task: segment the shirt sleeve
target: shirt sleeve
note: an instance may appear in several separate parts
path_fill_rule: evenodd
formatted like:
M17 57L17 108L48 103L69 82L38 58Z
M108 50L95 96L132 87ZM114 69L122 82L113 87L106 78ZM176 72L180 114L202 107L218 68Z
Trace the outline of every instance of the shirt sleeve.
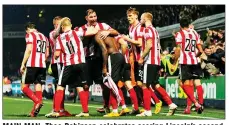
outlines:
M60 39L60 36L58 36L56 40L56 51L61 51L62 47L61 49L60 42L62 42L58 39Z
M153 34L150 29L146 28L145 27L144 33L144 37L146 40L147 41L149 39L154 39L153 36L154 38Z
M194 33L196 37L196 39L197 45L201 44L200 39L201 41L200 36L195 30Z
M49 48L50 47L50 43L47 37L45 37L46 39L46 47Z
M77 36L81 37L85 36L85 32L81 30L77 30L79 31L75 31L77 35Z
M102 23L102 24L104 28L104 30L110 30L114 28L111 28L108 24L104 23Z
M25 41L26 39L26 44L32 44L33 42L33 38L31 34L26 34Z
M178 44L182 43L182 37L179 31L177 34L176 32L175 38L176 44Z
M145 28L143 27L139 27L137 30L137 38L142 38L144 36L144 32Z

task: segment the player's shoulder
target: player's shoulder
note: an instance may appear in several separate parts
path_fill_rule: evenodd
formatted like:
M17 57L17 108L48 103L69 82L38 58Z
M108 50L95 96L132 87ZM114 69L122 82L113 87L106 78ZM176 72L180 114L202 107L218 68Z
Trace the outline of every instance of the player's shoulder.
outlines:
M43 33L39 32L35 32L35 35L37 33L39 35L43 35L41 36L46 37Z
M104 22L98 22L98 25L106 26L110 26L106 23Z
M180 37L181 37L181 31L178 31L177 33L176 31L175 38Z
M30 33L26 33L25 38L29 38L31 34Z
M103 22L97 22L97 24L100 24L105 25L103 24L107 25L107 23Z
M50 36L56 32L56 30L51 30L53 31L50 31L49 36L50 34Z
M145 33L149 33L150 31L150 30L147 26L144 30Z
M194 33L194 34L198 34L197 31L192 28L190 28L190 31Z
M87 26L86 24L83 25L79 27L76 27L73 29L77 29L78 28L78 30L83 29L81 30L86 30Z

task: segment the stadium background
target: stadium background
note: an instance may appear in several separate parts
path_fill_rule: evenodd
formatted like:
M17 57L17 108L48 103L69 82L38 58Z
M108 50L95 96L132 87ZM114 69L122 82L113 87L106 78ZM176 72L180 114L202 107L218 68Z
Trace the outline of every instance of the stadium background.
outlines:
M126 11L130 6L128 5L121 5L117 6L109 5L105 6L83 5L49 5L45 6L41 5L4 5L3 8L3 77L3 92L5 96L16 97L25 97L21 94L20 87L20 74L18 73L25 48L25 39L24 24L29 21L35 22L38 30L48 36L49 32L53 30L52 19L57 15L71 18L73 25L73 27L82 25L86 23L85 17L85 13L88 8L91 8L95 10L97 14L99 22L104 22L116 29L121 33L127 34L129 25L126 19ZM153 25L158 29L161 36L161 42L162 52L166 52L170 53L175 45L172 33L178 31L179 27L178 21L181 14L188 14L197 25L205 25L196 30L200 33L202 41L206 39L207 28L224 30L225 24L225 5L151 5L130 5L132 7L136 7L141 13L147 11L153 12ZM204 96L206 100L205 105L208 107L212 107L220 109L225 109L225 80L224 75L220 74L204 81L203 80L205 92ZM161 82L166 88L166 90L176 103L180 105L184 105L186 96L178 86L176 80L176 76L170 77L161 76ZM54 91L52 87L52 77L47 76L47 82L43 89L46 90L43 94L45 98L43 99L51 99ZM101 90L99 86L96 85L91 88L92 93L91 100L101 102ZM77 102L77 95L74 94L74 90L70 90L66 89L66 99ZM129 104L129 99L127 94L127 103Z

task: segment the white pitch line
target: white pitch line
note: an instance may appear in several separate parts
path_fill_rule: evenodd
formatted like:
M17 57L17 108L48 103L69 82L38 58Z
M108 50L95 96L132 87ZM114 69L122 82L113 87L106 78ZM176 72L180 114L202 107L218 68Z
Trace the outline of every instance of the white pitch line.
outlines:
M188 117L195 118L210 119L218 119L220 118L209 117L197 116L191 115L177 114L173 114L176 116ZM11 100L24 101L31 102L31 100L23 99L9 98L2 98L5 99ZM65 103L65 105L70 106L82 106L78 104L73 104ZM99 108L96 106L89 106L91 105L87 106L93 108ZM46 102L45 100L45 104L52 104L52 102ZM162 114L168 114L166 113L159 113Z

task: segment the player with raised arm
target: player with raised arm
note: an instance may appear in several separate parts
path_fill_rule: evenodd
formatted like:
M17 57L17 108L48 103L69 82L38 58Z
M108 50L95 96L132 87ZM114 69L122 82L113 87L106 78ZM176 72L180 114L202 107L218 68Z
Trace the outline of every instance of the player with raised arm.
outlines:
M43 105L42 102L42 85L45 84L46 78L46 60L49 54L49 48L48 50L49 45L48 40L44 35L36 30L35 24L31 23L27 23L25 27L26 33L26 49L24 55L23 62L22 60L20 71L22 75L21 85L23 93L35 103L31 112L28 116L31 117L36 117L38 114L40 110ZM29 87L30 84L35 84L35 95L33 92Z
M88 104L89 94L88 90L86 77L87 75L87 71L85 61L85 55L83 49L83 44L81 40L81 36L82 37L95 34L99 31L92 27L87 28L86 32L71 30L72 25L70 19L66 17L61 20L59 27L60 25L62 32L57 38L55 56L56 60L60 55L62 53L63 53L64 61L64 65L61 71L59 78L58 85L56 93L57 98L55 98L55 104L54 113L49 117L57 117L66 116L59 110L61 110L61 106L63 101L64 101L64 97L63 91L66 85L73 84L75 84L80 100L81 105L82 105L83 112L75 116L78 117L85 117L89 116Z
M55 18L54 16L53 22L54 30L53 30L49 33L49 37L51 52L52 52L50 65L52 66L48 68L50 68L49 71L51 70L51 73L50 73L54 78L55 82L54 80L55 91L58 85L58 79L64 62L63 58L63 54L60 54L59 58L55 59L54 56L54 55L56 48L56 36L57 38L56 34L58 26L59 25L62 18L63 17L57 16ZM64 109L64 104L62 104L60 108L61 108L60 112L64 112L65 116L71 116L71 114L67 111ZM47 117L53 113L54 109L55 105L54 107L55 101L54 103L56 96L56 91L53 97L53 108L51 113L44 115ZM63 94L65 95L65 90L63 90Z

